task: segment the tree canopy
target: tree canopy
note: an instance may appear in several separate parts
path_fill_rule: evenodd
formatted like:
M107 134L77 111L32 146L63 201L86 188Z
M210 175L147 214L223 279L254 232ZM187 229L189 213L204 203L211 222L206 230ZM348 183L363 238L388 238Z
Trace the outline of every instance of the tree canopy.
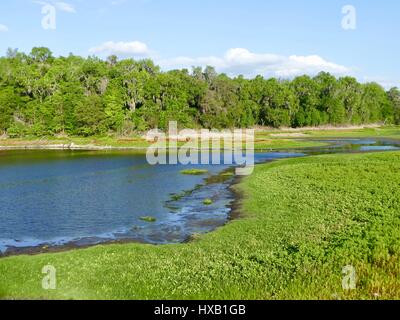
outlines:
M193 128L200 127L213 128L251 127L257 125L280 127L297 127L327 125L367 124L377 122L400 124L400 92L396 87L386 92L378 83L361 84L353 77L336 78L328 73L322 72L314 77L304 75L290 80L256 78L247 80L242 76L231 78L224 74L218 74L213 67L195 67L190 71L185 69L163 72L150 60L136 61L132 59L119 60L115 55L104 60L94 57L83 58L71 54L67 57L54 57L49 48L33 48L29 55L10 49L5 56L0 58L0 134L6 134L11 137L55 135L59 134L87 136L109 134L127 135L155 128L166 129L170 120L178 121L180 127Z

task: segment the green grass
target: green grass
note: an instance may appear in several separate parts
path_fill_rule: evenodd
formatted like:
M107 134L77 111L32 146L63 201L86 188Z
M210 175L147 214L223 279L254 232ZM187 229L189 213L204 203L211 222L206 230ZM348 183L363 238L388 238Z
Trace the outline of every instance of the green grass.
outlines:
M400 139L400 127L394 127L368 128L363 129L343 130L337 130L315 131L308 131L304 132L312 137L324 137L328 138L333 137L341 137L360 138L364 137L369 138L367 137L376 138L387 138Z
M316 147L320 147L328 145L328 143L321 142L315 141L309 141L298 139L285 139L279 138L267 139L257 138L257 136L254 144L255 150L263 151L264 150L275 150L284 149L301 148Z
M400 140L400 126L385 126L387 127L356 129L331 129L327 130L321 129L313 131L305 129L296 131L280 130L265 130L256 132L255 141L255 150L274 150L296 148L317 147L327 145L325 143L306 139L321 138L360 138L364 137L377 138L388 138ZM152 145L152 144L141 137L137 135L129 137L104 136L94 137L61 137L59 138L50 136L41 138L35 137L28 137L17 139L0 139L0 146L27 146L61 144L68 145L74 143L75 145L122 148L133 148L144 149ZM224 142L220 140L220 147L224 148ZM186 142L178 142L177 146L182 146ZM293 137L294 132L299 137ZM213 143L210 140L210 149ZM277 134L282 136L276 136Z
M188 170L184 170L180 171L181 174L186 175L203 175L208 173L208 170L198 169L186 169Z
M320 156L307 158L284 160L257 166L254 174L244 179L238 188L244 193L242 217L207 235L193 237L194 241L186 244L159 246L131 244L99 246L86 249L60 253L31 256L18 256L0 259L0 298L83 299L257 299L378 299L400 298L400 153L386 153ZM49 264L57 268L57 289L52 292L41 289L42 267ZM354 266L358 276L357 289L348 293L342 289L342 268L347 265Z
M46 137L40 139L36 137L28 137L21 139L4 139L0 140L0 146L12 147L25 146L29 146L64 145L69 146L72 142L77 146L105 147L120 148L130 148L145 149L153 145L140 137L125 138L109 137L74 137L64 138ZM327 145L324 143L313 141L306 141L295 139L288 139L266 138L261 135L260 137L256 137L255 144L255 149L258 150L283 149L294 148L317 147ZM178 142L176 146L180 147L186 144L183 142ZM224 148L224 142L221 140L219 144L220 148ZM214 148L211 141L209 142L210 149ZM169 142L165 144L168 146Z
M104 137L62 137L58 138L56 137L48 136L40 138L36 137L30 137L10 139L4 139L0 140L0 146L18 146L25 145L29 146L42 145L42 146L49 145L61 144L66 145L74 144L78 146L90 146L124 148L148 148L151 144L142 138L138 136L133 136L128 138L103 136Z
M289 139L289 142L293 134L297 135L297 138L307 139L308 138L383 138L400 139L400 126L386 126L382 127L372 128L348 129L326 129L320 128L316 130L300 129L295 131L291 130L266 130L260 131L256 133L256 140L267 139L275 139L279 141L284 141L285 139ZM276 136L278 133L279 137Z

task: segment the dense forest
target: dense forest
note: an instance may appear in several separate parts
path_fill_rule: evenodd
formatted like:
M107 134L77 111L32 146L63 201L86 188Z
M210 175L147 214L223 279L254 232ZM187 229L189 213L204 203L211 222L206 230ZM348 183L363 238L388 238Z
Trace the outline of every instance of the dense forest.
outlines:
M265 79L260 76L253 79L246 79L242 76L231 78L224 74L218 74L213 67L187 69L163 72L150 60L137 61L129 59L119 61L114 55L105 60L94 57L84 58L71 54L67 57L54 57L48 48L34 48L28 55L9 48L5 57L0 57L0 134L12 137L56 135L74 135L85 136L109 134L127 135L153 128L165 129L171 119L177 121L181 127L192 128L202 127L211 128L250 127L257 125L277 127L287 126L296 127L326 125L362 124L379 122L400 124L400 92L396 87L386 92L378 83L361 84L351 77L336 78L328 73L322 72L315 77L301 76L291 80Z

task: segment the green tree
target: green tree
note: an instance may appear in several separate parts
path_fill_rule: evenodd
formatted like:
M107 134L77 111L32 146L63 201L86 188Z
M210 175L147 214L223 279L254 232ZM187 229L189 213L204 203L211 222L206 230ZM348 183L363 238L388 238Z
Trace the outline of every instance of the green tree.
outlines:
M343 101L340 96L340 91L339 84L336 78L330 74L325 72L320 72L314 79L318 86L319 98L319 106L318 108L323 115L327 118L329 123L334 125L347 124L349 120L346 120L346 110Z
M356 79L351 77L345 77L339 79L338 84L339 96L345 109L346 115L346 123L360 124L362 121L361 116L361 112L360 108L362 107L361 103L362 97L362 86L358 83Z
M390 102L386 92L379 84L375 83L368 83L363 86L362 106L363 104L362 113L364 123L385 122L389 122L389 123L393 121L393 115L392 111L390 107Z
M52 52L48 48L42 47L34 47L31 52L30 55L34 62L41 63L43 63L51 61L53 58Z
M75 116L77 124L76 130L76 134L84 136L88 136L102 134L107 133L106 117L102 100L99 96L91 95L84 98L82 102L77 105L75 109Z
M15 93L13 87L8 87L4 88L0 88L0 134L5 133L9 128L13 122L13 117L14 111L18 108L19 98Z
M388 96L392 110L393 118L395 124L400 124L400 90L397 88L393 88L389 90L388 95Z
M323 110L319 110L320 102L318 86L317 82L312 79L308 76L301 76L296 78L292 81L290 85L299 102L299 107L292 119L292 123L294 127L310 126L324 124L320 115Z
M325 124L339 124L382 122L400 122L399 92L397 88L387 92L376 83L360 84L355 78L347 77L337 78L323 71L315 77L301 76L287 82L272 78L267 80L260 76L247 80L242 76L232 78L224 74L218 74L213 67L194 67L190 73L187 69L164 72L150 60L117 59L114 55L105 60L94 57L84 58L70 54L66 57L55 57L48 48L36 47L27 55L13 48L8 50L5 57L0 57L0 134L5 132L12 137L28 135L97 135L108 134L127 135L153 128L166 129L170 120L178 121L181 127L200 127L217 128L250 127L255 125L304 127Z
M122 127L125 117L126 113L124 101L124 93L122 89L122 86L120 82L116 80L112 80L107 89L104 96L104 101L105 109L104 111L106 116L107 126L110 129L121 133Z

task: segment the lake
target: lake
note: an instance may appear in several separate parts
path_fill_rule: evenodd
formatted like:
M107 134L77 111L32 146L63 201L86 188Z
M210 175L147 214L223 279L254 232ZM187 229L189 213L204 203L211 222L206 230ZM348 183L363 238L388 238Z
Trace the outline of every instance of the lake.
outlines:
M186 166L178 165L151 166L147 162L144 154L131 151L25 151L0 151L0 252L5 253L22 252L33 248L54 247L69 245L78 247L114 241L134 241L155 244L180 243L188 239L194 234L209 232L225 224L229 219L234 196L230 188L235 178L228 174L220 175L232 166L226 165ZM372 139L332 139L327 147L256 153L256 162L265 162L281 158L298 157L310 154L396 150L399 146L389 141L380 141ZM179 171L192 168L206 169L210 172L203 176L182 175ZM155 217L156 221L151 223L140 219L145 216ZM206 205L202 202L206 199L212 199L212 204Z

